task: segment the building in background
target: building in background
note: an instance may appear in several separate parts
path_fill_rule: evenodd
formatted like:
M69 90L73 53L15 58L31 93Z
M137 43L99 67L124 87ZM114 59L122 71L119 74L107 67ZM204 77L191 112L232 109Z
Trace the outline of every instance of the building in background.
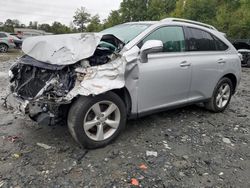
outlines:
M27 28L14 28L14 32L18 37L23 39L34 36L50 35L54 34L53 33L49 33L42 30L31 29Z

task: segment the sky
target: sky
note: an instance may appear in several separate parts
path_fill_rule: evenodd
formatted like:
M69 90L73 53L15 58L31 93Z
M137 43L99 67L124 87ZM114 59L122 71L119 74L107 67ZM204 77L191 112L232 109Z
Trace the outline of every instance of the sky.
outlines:
M102 20L107 18L111 10L118 10L121 0L38 0L0 0L0 22L4 22L7 19L18 19L22 23L28 25L30 21L38 21L39 24L46 23L50 24L55 21L58 21L64 24L68 25L72 22L74 13L75 13L76 9L82 6L86 8L87 12L92 15L98 14Z

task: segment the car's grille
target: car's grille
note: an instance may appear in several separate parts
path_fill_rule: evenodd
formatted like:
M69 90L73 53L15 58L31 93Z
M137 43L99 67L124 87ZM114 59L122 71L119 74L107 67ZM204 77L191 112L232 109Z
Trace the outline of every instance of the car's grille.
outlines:
M26 65L22 65L20 69L19 70L19 76L15 81L15 89L14 89L16 93L24 98L34 98L38 93L45 85L47 81L51 79L51 77L53 74L53 72L48 70L43 70L43 69L32 66Z
M17 93L21 98L26 99L32 99L37 96L40 91L46 87L45 91L42 92L44 98L49 97L50 99L64 96L74 87L76 78L75 72L69 67L65 67L64 69L58 70L52 70L41 68L35 66L19 63L11 69L14 76L12 83L14 83L12 88L13 92ZM51 83L54 79L53 84Z

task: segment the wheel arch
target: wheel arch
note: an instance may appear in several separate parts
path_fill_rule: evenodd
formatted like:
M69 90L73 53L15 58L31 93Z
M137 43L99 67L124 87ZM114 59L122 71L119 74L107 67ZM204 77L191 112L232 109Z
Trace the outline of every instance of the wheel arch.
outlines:
M8 49L9 47L9 45L7 43L1 42L0 41L0 45L3 44L7 46Z
M9 48L9 45L8 44L4 42L0 42L0 44L4 44L5 45Z
M114 92L116 94L121 98L124 103L126 107L127 112L127 116L130 116L131 112L132 104L132 100L128 90L126 87L124 87L120 89L115 89L110 91L110 92Z
M226 78L230 79L233 85L233 94L235 94L237 85L237 78L233 73L229 73L225 75L221 78Z
M116 89L114 89L106 92L112 92L119 96L124 103L126 107L127 112L127 116L130 116L131 112L132 104L132 100L128 90L126 87L122 87L124 88ZM78 96L74 97L69 105L70 106L76 101L78 101L76 100L82 96L83 95L76 95Z

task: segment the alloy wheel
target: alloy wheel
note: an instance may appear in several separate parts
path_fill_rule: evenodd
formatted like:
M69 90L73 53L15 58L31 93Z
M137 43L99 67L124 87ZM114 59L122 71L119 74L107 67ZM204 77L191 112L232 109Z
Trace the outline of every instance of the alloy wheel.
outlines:
M115 133L118 128L120 123L121 117L120 111L116 104L110 101L103 101L96 103L89 109L84 118L83 127L86 134L89 138L95 141L101 141L105 140L109 138Z
M230 99L231 91L230 87L228 83L223 83L225 84L222 84L218 91L216 98L216 104L218 108L224 108L228 103Z
M0 45L0 52L4 52L3 53L7 52L7 46L5 45Z

